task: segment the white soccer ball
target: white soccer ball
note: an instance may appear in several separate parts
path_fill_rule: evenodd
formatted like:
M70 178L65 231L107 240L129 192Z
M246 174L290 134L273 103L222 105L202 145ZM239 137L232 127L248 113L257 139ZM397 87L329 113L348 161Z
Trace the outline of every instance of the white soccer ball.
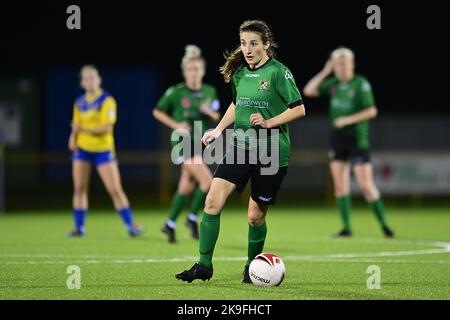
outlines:
M286 272L284 263L278 255L267 253L261 253L254 258L251 263L249 267L249 273L251 280L255 285L260 286L276 286L280 285L284 278Z

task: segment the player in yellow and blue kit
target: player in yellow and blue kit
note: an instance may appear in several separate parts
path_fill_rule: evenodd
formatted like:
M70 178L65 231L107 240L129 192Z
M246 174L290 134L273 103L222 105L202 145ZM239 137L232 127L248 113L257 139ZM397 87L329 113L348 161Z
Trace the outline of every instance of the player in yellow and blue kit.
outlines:
M73 202L73 212L76 228L69 232L67 236L84 236L84 223L88 208L88 186L92 167L94 164L107 190L113 201L115 208L119 213L130 236L136 236L143 232L143 228L134 223L128 199L122 188L119 170L115 157L113 127L116 121L116 100L101 88L101 78L95 66L87 65L82 68L80 73L81 79L81 86L86 92L76 99L73 109L72 130L69 140L68 147L73 152L72 165L74 189Z

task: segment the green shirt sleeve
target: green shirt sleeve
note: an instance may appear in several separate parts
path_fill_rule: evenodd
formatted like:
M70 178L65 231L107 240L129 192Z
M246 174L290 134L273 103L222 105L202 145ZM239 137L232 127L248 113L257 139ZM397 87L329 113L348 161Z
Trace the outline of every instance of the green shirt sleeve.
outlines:
M319 93L322 97L322 95L326 96L330 96L330 88L335 84L336 80L334 77L329 77L323 81L319 87Z
M293 76L290 70L284 68L279 70L276 74L276 84L277 92L282 99L286 106L287 107L294 107L303 104L302 98L299 90L296 84Z
M156 107L157 109L167 113L169 114L172 112L173 104L173 95L175 91L173 87L169 87L164 94L158 101Z
M360 87L360 105L361 109L367 108L375 105L375 102L371 85L367 79L363 79L361 82Z

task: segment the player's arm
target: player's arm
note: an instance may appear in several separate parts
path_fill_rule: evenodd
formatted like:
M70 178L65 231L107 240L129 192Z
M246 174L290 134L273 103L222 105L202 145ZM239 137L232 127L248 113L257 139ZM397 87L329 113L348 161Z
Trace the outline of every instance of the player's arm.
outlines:
M303 104L302 98L291 72L287 69L283 69L276 73L275 78L276 91L286 105L286 110L272 118L269 119L265 119L262 114L258 113L251 114L250 119L251 126L259 126L266 129L275 128L294 120L305 116L305 108Z
M102 135L107 134L113 132L113 127L117 119L116 116L117 105L115 99L112 97L108 97L103 103L101 107L100 114L100 121L98 127L86 127L79 125L75 125L75 129L79 132L87 133L93 135Z
M75 124L72 124L72 128L73 132L75 130L76 133L82 132L94 135L101 135L112 132L113 130L113 124L109 123L107 123L98 128L95 129L83 127L79 125Z
M226 112L221 120L218 124L215 129L206 132L202 138L202 142L206 145L207 145L215 139L220 136L221 133L229 126L234 123L235 119L235 111L236 107L234 103L235 102L231 102Z
M363 110L351 115L336 118L334 122L334 126L339 129L349 125L355 124L360 122L369 120L376 117L378 112L376 106L369 106Z
M361 82L360 90L358 93L359 101L358 105L361 106L360 111L350 115L336 118L334 121L334 126L339 129L349 125L355 124L360 122L369 120L377 116L378 111L375 105L375 101L370 83L365 79Z
M76 106L74 106L73 109L73 115L71 125L72 128L71 133L69 137L68 144L68 149L71 151L75 151L76 147L76 141L77 129L76 129L80 121L79 120L79 114Z
M301 104L294 107L286 109L285 111L274 117L266 120L260 113L255 113L250 116L250 122L253 127L257 125L261 127L266 129L275 128L286 123L288 123L294 120L305 116L306 114L304 105Z
M320 86L327 77L331 74L332 70L332 61L328 60L323 69L309 81L306 85L303 90L303 94L308 97L318 97L320 94Z
M181 129L190 130L190 126L186 121L180 122L176 121L165 112L154 107L153 112L153 116L160 122L170 128L174 130Z
M153 110L153 115L156 120L165 125L173 130L182 129L190 131L190 124L186 121L179 122L172 118L170 115L174 105L174 97L175 91L174 87L169 87L166 91L162 97L158 101L155 108Z

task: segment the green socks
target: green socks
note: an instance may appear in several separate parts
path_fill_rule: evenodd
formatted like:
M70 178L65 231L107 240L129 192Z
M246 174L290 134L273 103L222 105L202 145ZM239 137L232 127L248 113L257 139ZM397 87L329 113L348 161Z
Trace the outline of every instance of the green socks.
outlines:
M369 205L373 212L374 212L377 219L382 227L387 227L387 224L385 218L384 205L382 200L381 198L372 202L369 202Z
M246 265L247 266L249 266L251 262L258 254L262 253L267 233L267 226L265 221L261 226L257 227L253 227L249 225L248 236L248 259Z
M194 193L190 212L196 216L199 210L199 209L203 209L204 206L207 193L208 192L203 192L198 186L194 192Z
M216 242L218 238L220 227L220 214L216 215L209 214L204 211L202 218L200 226L200 232L199 249L200 257L199 262L206 267L211 268L212 266L212 257Z
M346 195L346 196L337 197L337 204L339 211L340 211L344 226L344 229L349 230L351 230L350 219L351 200L351 196L350 195Z
M183 209L188 200L188 196L182 195L180 193L176 192L173 197L172 200L170 212L169 216L169 220L175 222L177 218Z

